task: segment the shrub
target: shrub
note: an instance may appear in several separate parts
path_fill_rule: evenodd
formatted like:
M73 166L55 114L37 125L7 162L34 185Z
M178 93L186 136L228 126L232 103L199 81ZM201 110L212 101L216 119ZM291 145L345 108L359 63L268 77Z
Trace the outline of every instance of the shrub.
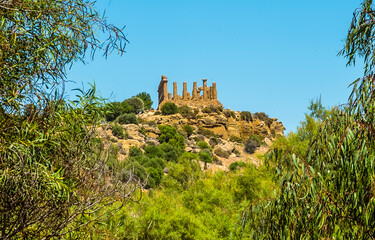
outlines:
M208 143L204 141L199 141L195 144L201 149L206 149L211 150L211 149Z
M234 149L233 152L236 156L236 157L240 157L241 155L242 154L238 151L240 150Z
M244 142L243 141L242 138L235 136L230 136L230 139L229 140L233 142L240 143Z
M179 113L185 118L191 119L195 119L196 117L196 115L189 106L185 105L184 105L180 107L179 108Z
M124 139L126 137L126 133L125 135L124 130L122 126L117 124L116 124L112 126L111 131L112 129L112 134L117 137L121 139Z
M240 113L241 119L242 120L248 122L252 121L252 116L250 112L248 111L243 111Z
M217 145L219 142L220 144L220 140L219 139L215 137L211 137L209 141L210 146L213 147Z
M215 136L214 132L213 132L210 130L204 128L200 126L198 128L198 133L203 135L207 137L208 138L213 137Z
M273 120L268 117L268 115L263 112L256 112L258 113L254 113L253 116L260 120L265 122L267 126L270 126L272 124Z
M224 115L228 118L231 117L235 119L236 119L236 117L234 111L229 110L225 110L224 112L223 110Z
M136 115L133 113L125 113L118 117L118 122L121 124L138 124L138 121Z
M191 126L186 124L186 125L183 126L183 129L186 133L189 138L194 132L194 127Z
M215 155L213 155L213 163L217 164L218 165L223 165L222 162L223 161L220 161L218 157Z
M229 157L229 153L221 148L216 148L214 151L214 152L217 156L222 157L227 159Z
M241 161L237 161L232 163L231 163L229 167L230 172L231 171L235 171L240 168L245 166L247 165L243 162Z
M170 115L175 114L179 112L179 108L178 107L175 103L167 102L163 105L162 104L161 110L160 108L162 114L165 115Z
M153 100L152 102L150 94L145 92L142 92L138 94L134 97L136 97L142 100L143 101L144 109L147 110L151 109L151 107L153 103Z
M143 155L143 153L141 149L137 147L133 146L129 148L129 156L131 157L135 157Z
M163 150L158 146L149 145L147 146L146 146L144 150L145 150L145 154L149 157L154 157L165 158L165 154Z
M179 149L168 143L164 143L159 146L160 148L165 154L164 156L166 161L175 162L177 162L179 157L180 153Z
M126 99L124 102L124 104L127 103L131 106L133 107L134 111L133 111L135 114L142 113L144 109L144 104L142 100L143 99L141 99L137 97L133 97L129 99Z
M182 150L185 148L185 138L179 134L177 132L176 128L173 127L168 125L159 125L158 127L161 133L158 139L162 143L169 143L179 149Z
M264 141L264 136L256 135L251 135L250 134L249 139L253 139L257 141L259 144L260 145L264 145L263 139Z
M250 138L245 142L245 149L244 149L247 153L252 154L254 153L256 149L260 146L259 142L256 139Z
M204 162L205 164L205 169L207 169L207 163L212 163L212 156L210 152L203 150L201 150L198 154L198 155L200 159L200 161Z
M124 102L120 103L121 102L113 102L105 105L105 116L107 121L112 121L116 119L119 116L125 113L129 113L133 112L133 107L128 104L129 103Z

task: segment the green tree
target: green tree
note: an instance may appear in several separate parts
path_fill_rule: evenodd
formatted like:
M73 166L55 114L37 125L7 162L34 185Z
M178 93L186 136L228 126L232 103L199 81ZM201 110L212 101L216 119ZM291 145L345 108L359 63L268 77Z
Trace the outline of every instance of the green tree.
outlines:
M330 111L316 130L316 134L307 134L309 141L307 150L299 154L288 148L273 148L268 158L276 168L280 184L280 193L277 198L265 200L249 206L249 210L244 212L242 221L243 227L251 229L252 234L251 238L260 239L373 239L375 235L375 204L374 185L375 167L374 163L375 153L375 124L374 71L374 21L375 13L372 1L365 0L362 4L354 13L353 20L346 41L346 47L339 53L348 58L348 64L354 64L357 57L363 57L364 63L364 77L355 81L352 85L353 89L347 105L334 108Z
M149 94L145 92L142 92L138 94L134 97L136 97L142 100L144 104L144 109L146 110L150 110L153 103L153 100L152 102L151 98L150 94Z
M175 114L179 112L179 108L178 107L175 103L167 102L166 103L162 105L161 109L160 109L163 115L170 115Z
M133 98L127 99L123 102L126 103L133 107L135 115L136 114L138 114L143 112L144 110L144 103L140 98L136 97L131 97Z
M74 230L78 231L81 226L92 220L100 220L104 215L86 218L102 206L126 200L137 184L121 184L115 180L118 173L110 171L106 165L106 149L96 137L95 131L104 114L102 100L95 97L95 87L85 91L79 91L76 101L61 101L67 70L76 61L84 61L86 54L93 56L96 51L103 49L105 57L114 50L119 50L122 54L127 41L122 30L106 22L96 10L94 1L84 0L67 0L51 1L42 0L38 1L0 1L0 177L0 239L42 239L59 238ZM27 114L23 114L23 107L33 103L32 111L25 107ZM113 179L110 184L102 179Z

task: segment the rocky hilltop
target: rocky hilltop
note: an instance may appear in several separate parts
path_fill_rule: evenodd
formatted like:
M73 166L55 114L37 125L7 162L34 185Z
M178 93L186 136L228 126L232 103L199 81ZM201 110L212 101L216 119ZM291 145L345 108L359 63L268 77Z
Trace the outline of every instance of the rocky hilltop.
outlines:
M167 125L175 127L181 135L185 136L185 151L196 153L200 151L200 147L196 143L204 141L211 147L214 160L212 164L208 164L207 170L227 170L230 164L237 161L250 162L255 164L259 164L256 154L266 152L273 139L278 135L282 135L285 128L281 122L276 118L268 118L267 114L261 113L251 114L248 112L238 112L216 108L212 109L206 108L199 110L195 108L194 112L185 112L168 115L161 115L160 111L150 110L138 115L138 124L124 124L120 125L126 130L126 138L119 138L112 134L113 125L108 124L102 126L99 132L105 138L116 144L120 149L120 160L125 159L128 155L130 147L134 146L143 148L147 145L160 145L159 139L160 131L158 125ZM255 136L262 142L254 154L250 154L245 150L246 140ZM186 132L186 125L190 128L190 134Z

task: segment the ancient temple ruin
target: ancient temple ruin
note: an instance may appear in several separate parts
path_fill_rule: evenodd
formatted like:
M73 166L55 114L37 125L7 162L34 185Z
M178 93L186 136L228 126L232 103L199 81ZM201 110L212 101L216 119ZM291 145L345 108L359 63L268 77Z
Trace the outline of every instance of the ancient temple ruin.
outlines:
M190 107L197 108L207 106L223 106L217 99L217 95L216 82L212 83L212 86L207 87L207 79L202 79L203 83L203 86L197 88L197 82L193 82L193 88L191 93L187 91L187 83L183 81L183 87L182 96L177 94L177 82L173 82L173 97L171 93L168 93L168 80L166 76L162 75L160 83L158 89L159 103L158 110L165 102L173 102L179 106L186 105Z

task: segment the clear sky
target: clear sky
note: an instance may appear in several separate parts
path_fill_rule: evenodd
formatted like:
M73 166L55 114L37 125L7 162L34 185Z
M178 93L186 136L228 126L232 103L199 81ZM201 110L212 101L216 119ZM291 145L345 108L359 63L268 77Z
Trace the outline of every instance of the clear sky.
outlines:
M350 93L348 85L363 74L360 66L346 67L346 60L336 55L343 46L347 31L350 25L353 11L360 6L360 0L319 0L309 1L291 0L287 1L275 0L130 0L99 0L97 6L101 11L105 9L108 21L120 26L126 25L125 32L130 43L122 57L114 54L105 59L99 55L87 65L76 63L68 73L68 78L78 84L68 84L68 89L95 82L102 95L112 101L121 101L143 91L150 93L154 103L153 108L157 108L157 89L162 73L169 78L168 92L172 92L172 82L176 81L182 95L182 83L186 81L190 92L194 80L200 87L202 78L208 78L208 86L213 82L217 82L218 98L226 108L243 111L263 112L282 121L287 129L285 133L295 130L307 111L310 100L321 96L323 105L330 106L345 103Z

